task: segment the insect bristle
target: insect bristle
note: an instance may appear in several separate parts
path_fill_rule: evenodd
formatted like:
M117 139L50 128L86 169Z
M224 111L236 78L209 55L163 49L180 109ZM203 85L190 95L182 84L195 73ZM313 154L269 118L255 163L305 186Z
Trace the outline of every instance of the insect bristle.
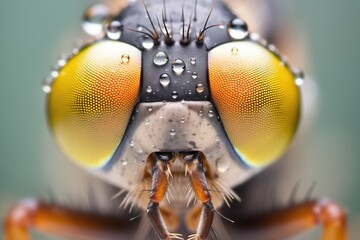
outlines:
M152 36L153 34L153 39L155 43L158 43L159 39L159 35L156 29L152 19L149 12L144 0L142 0L143 5L145 9L147 15L149 19L151 25L153 29Z

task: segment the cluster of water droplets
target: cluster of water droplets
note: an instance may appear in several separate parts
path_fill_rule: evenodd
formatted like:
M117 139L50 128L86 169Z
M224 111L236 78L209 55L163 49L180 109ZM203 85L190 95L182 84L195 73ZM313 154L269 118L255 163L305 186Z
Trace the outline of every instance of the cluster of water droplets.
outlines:
M177 75L179 75L183 74L186 69L186 64L184 60L180 59L175 59L171 64L171 68L173 72ZM153 63L158 66L162 66L166 65L169 61L169 58L166 52L162 51L158 51L154 56L153 59ZM171 78L169 74L165 73L162 73L159 78L159 82L163 87L167 87L171 82ZM198 84L195 89L198 93L202 93L204 91L204 87L203 84ZM190 77L194 80L198 79L198 73L196 72L192 72ZM195 65L196 63L196 59L197 58L194 57L190 58L190 65ZM176 90L172 92L172 97L173 99L177 99L178 94ZM193 91L189 90L189 94L191 95ZM150 94L151 91L146 91ZM150 89L148 85L147 90ZM189 69L188 72L190 73Z
M60 74L60 70L65 66L69 59L72 55L68 56L65 54L64 54L60 56L57 62L52 68L50 74L43 80L42 87L42 91L47 94L51 92L52 88L52 85L54 81Z
M278 58L280 59L280 63L284 66L290 69L294 76L296 85L299 86L303 85L304 81L304 75L303 71L297 68L292 68L290 67L286 56L281 55L280 51L277 49L275 45L271 44L268 43L265 39L261 38L259 34L255 33L251 33L250 36L250 40L251 40L260 44L266 48L271 52ZM235 47L231 49L232 54L236 55L238 53L238 49Z

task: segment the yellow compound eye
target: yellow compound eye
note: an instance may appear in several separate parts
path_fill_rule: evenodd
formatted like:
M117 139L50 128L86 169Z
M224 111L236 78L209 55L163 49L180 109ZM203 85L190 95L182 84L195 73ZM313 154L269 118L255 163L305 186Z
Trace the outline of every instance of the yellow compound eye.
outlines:
M293 75L289 68L282 63L279 58L267 49L256 42L246 41L240 41L221 45L211 50L209 54L209 79L212 96L229 139L235 150L246 163L254 167L262 167L272 162L282 154L292 138L296 130L299 118L300 104L300 94Z
M83 49L60 70L59 75L52 85L52 89L48 99L48 110L50 126L57 141L64 152L79 165L89 168L96 168L101 167L109 161L120 143L126 129L139 93L141 69L141 52L133 46L121 42L109 41L102 41L93 44Z

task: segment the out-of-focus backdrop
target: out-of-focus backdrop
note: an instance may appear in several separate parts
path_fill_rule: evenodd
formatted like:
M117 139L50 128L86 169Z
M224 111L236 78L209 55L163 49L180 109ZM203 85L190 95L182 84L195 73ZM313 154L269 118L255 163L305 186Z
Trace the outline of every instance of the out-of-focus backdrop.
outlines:
M340 1L334 0L274 0L277 14L281 14L277 26L283 26L286 30L280 30L278 41L280 49L288 55L291 62L301 66L317 84L303 87L309 91L305 96L309 98L307 109L310 116L303 133L299 133L298 138L291 147L293 154L292 160L300 164L295 173L289 172L288 177L293 177L293 182L304 182L304 189L316 180L315 196L327 196L341 203L348 211L350 218L350 239L360 239L360 106L360 73L360 29L357 25L360 21L360 2L349 0ZM67 192L77 191L74 185L87 183L79 169L66 160L56 147L47 128L45 104L45 95L41 90L41 81L49 73L49 69L61 53L70 51L76 40L82 37L81 20L84 9L97 1L81 0L46 0L33 0L29 1L13 0L0 0L0 223L11 205L22 198L43 196L50 192ZM251 3L258 12L260 1L240 1L232 1L232 6L244 9L244 2ZM244 17L251 29L260 27L260 21L252 18L250 14ZM319 239L319 230L314 232L294 239ZM259 17L266 17L261 11Z

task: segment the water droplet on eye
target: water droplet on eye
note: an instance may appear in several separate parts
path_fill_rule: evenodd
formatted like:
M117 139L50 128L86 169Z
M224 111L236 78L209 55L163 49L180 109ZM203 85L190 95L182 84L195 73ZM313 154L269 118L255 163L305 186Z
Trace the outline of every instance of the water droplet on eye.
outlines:
M51 92L51 86L54 79L50 76L49 76L45 78L42 85L42 91L47 94Z
M194 57L190 59L190 63L193 65L197 64L196 63L196 58Z
M132 140L129 141L129 146L132 147L135 145L135 142Z
M198 73L197 72L193 72L192 74L192 78L195 79L199 78L198 77Z
M169 75L165 73L163 74L159 77L159 81L161 85L165 87L169 85L171 80Z
M259 41L260 39L260 35L257 33L251 33L250 35L250 39L254 41Z
M121 37L122 31L122 26L121 22L114 20L108 26L106 34L107 34L107 37L113 40L117 40Z
M236 19L231 20L228 25L228 31L230 35L233 39L244 39L247 35L248 37L248 29L247 25L243 20L239 18L234 18Z
M173 91L171 95L173 99L176 99L178 96L178 92L177 91Z
M202 117L203 117L203 111L201 109L198 113L199 116Z
M62 55L59 59L57 63L57 66L59 69L65 66L67 62L67 57L66 55Z
M145 120L145 125L149 125L150 124L150 120L148 119Z
M121 63L125 64L129 63L130 59L130 56L127 54L123 54L121 57Z
M293 68L292 71L295 77L295 84L299 86L303 85L304 81L304 74L302 70L297 68Z
M224 159L220 158L221 159L217 159L216 162L216 167L218 171L218 172L222 173L226 173L230 168L230 164L229 161L228 161Z
M147 86L146 91L147 93L151 93L152 91L152 87L151 86Z
M169 59L168 60L168 56L165 52L161 51L156 53L153 59L154 64L158 66L162 66L166 64L167 63Z
M233 55L237 55L238 53L238 48L237 47L233 47L231 50L231 52Z
M96 4L86 9L86 10L83 16L83 24L82 24L84 31L88 34L92 36L97 36L103 33L104 33L104 23L106 20L110 15L108 8L103 4Z
M171 129L170 131L170 135L173 136L177 135L176 134L176 130L175 129Z
M172 64L172 70L178 75L179 75L185 70L185 66L186 66L183 60L179 59L176 59Z
M149 49L153 48L154 44L154 43L153 39L148 36L144 36L142 39L142 45L145 49Z
M153 108L152 106L147 106L147 110L148 112L152 112Z
M57 71L52 71L50 74L50 76L54 79L58 77L59 76L59 72Z
M185 123L185 118L181 118L181 123Z
M203 84L197 84L196 89L196 90L198 93L202 93L204 91L204 87Z
M209 110L208 113L208 115L211 119L214 115L214 111L213 110Z
M126 159L122 159L121 162L121 163L123 166L127 166L128 165L128 161Z

